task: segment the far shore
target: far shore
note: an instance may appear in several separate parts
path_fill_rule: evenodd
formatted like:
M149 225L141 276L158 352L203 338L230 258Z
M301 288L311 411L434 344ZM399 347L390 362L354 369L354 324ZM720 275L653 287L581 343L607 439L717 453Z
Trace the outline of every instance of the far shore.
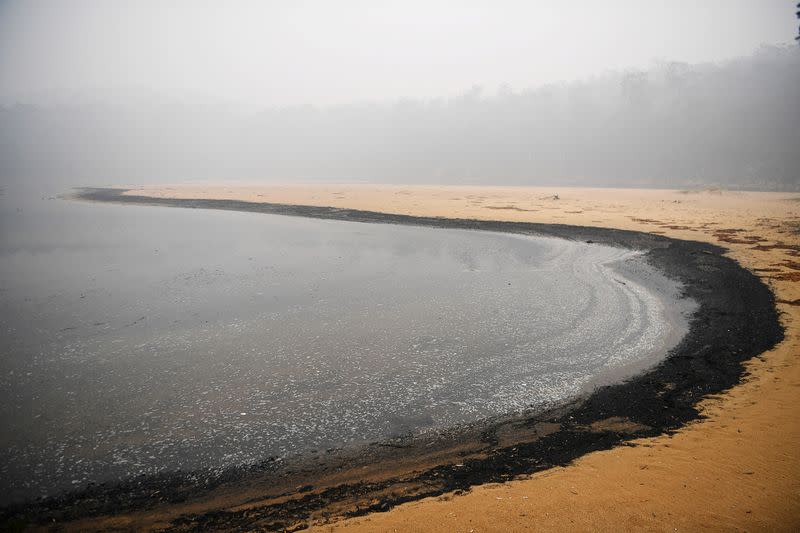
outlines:
M79 516L66 527L80 529L154 527L185 522L198 527L242 527L249 522L215 522L211 517L250 517L253 524L274 524L262 513L284 504L328 497L333 503L309 515L310 523L322 531L426 531L437 530L488 531L605 529L614 530L721 529L792 530L800 526L800 419L793 413L800 396L800 364L797 360L800 308L800 196L790 193L564 188L345 185L285 186L199 184L131 188L114 201L182 206L226 208L243 203L288 205L286 214L369 221L450 225L439 217L458 219L461 226L506 231L534 231L560 236L648 249L659 267L683 280L705 304L702 327L694 326L691 348L673 361L684 361L667 372L621 385L599 402L589 401L587 411L552 414L531 424L531 429L506 433L514 442L500 456L481 448L461 451L462 461L455 463L452 455L425 458L423 482L407 473L400 483L366 488L362 498L337 500L318 486L265 499L254 482L243 490L221 489L173 509L166 506L92 518ZM461 484L440 484L434 493L418 488L471 471L471 465L482 471ZM575 452L553 459L537 448L568 441ZM768 330L774 304L780 312L785 338L764 353L781 336ZM697 372L708 345L720 350L710 359L723 365ZM540 467L523 466L520 455L537 453L546 458ZM775 298L753 277L737 267L737 262L770 288ZM352 484L359 478L351 472L341 479Z

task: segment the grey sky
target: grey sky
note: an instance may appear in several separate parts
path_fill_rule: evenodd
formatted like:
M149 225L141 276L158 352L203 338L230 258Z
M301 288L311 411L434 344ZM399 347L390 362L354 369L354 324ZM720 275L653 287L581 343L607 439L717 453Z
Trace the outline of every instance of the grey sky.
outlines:
M698 0L538 1L347 1L165 1L135 0L0 1L0 103L35 100L44 95L67 95L74 91L143 89L185 98L222 100L263 106L303 103L324 104L417 97L450 96L477 84L491 91L506 82L514 89L590 76L611 69L644 67L659 59L698 62L718 60L750 53L759 45L791 42L797 31L793 0Z

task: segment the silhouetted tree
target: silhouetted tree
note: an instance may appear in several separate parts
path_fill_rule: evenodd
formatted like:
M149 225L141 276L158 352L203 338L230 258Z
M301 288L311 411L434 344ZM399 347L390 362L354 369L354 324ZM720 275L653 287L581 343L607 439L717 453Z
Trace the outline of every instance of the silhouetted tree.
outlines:
M796 16L799 20L800 18L800 3L798 3L796 7L797 7L798 11L796 12ZM798 28L798 36L794 39L800 42L800 25Z

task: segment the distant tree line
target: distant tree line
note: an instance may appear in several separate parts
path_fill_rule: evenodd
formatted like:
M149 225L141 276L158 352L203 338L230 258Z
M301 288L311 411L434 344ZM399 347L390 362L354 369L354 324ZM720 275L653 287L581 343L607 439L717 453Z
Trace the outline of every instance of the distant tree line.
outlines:
M658 63L649 69L610 73L578 82L556 84L516 92L507 87L487 96L477 87L456 98L360 104L322 108L307 106L269 109L256 113L235 112L224 108L161 102L49 106L14 105L0 108L0 175L4 181L46 179L70 185L101 183L177 181L188 179L290 180L294 179L386 182L649 186L691 187L712 184L735 188L799 190L800 182L800 46L765 46L750 56L719 64Z

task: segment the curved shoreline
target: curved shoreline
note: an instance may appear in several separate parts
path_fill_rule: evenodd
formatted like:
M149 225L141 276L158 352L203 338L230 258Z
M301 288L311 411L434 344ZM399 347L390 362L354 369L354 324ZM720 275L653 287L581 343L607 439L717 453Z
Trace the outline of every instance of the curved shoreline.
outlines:
M434 466L412 475L390 477L368 485L354 481L297 490L283 497L284 502L250 506L240 511L211 511L181 518L172 525L183 527L293 527L327 509L344 508L334 514L345 516L383 510L399 503L537 471L568 462L589 451L605 449L629 439L666 433L698 417L697 401L737 384L743 373L742 363L779 342L783 336L771 292L758 278L722 254L723 249L713 245L677 240L640 232L559 225L390 215L370 211L223 200L181 200L125 195L121 189L86 189L77 197L88 200L154 205L235 210L342 220L529 233L643 249L652 265L684 283L685 292L700 304L688 335L660 366L625 383L602 388L571 409L510 421L495 422L473 430L485 445L478 456L459 463ZM53 513L66 520L111 512L151 508L156 505L200 497L214 487L192 487L188 477L177 475L169 479L140 480L114 488L99 488L34 505L37 513ZM362 458L363 464L372 464L376 458L392 461L413 451L405 442ZM220 479L228 486L260 479L273 468L266 465L261 472L233 472ZM517 434L526 438L505 446L507 426L517 426ZM160 489L159 498L144 495ZM465 434L458 434L454 440L464 440ZM17 511L26 515L35 508ZM313 479L315 472L308 471L306 477Z

